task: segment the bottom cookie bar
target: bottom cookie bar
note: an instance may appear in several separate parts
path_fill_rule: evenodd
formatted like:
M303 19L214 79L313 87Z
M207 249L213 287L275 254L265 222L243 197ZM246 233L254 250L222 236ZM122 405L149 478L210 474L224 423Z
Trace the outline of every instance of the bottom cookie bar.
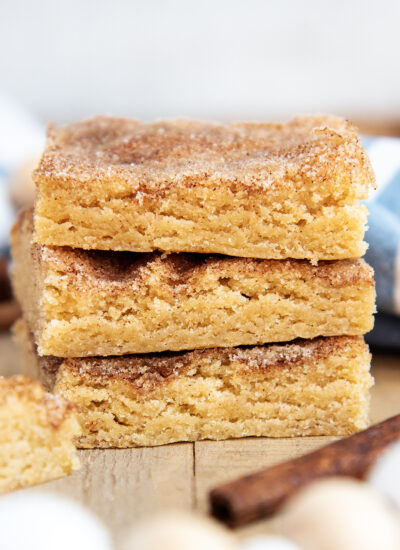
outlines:
M79 462L72 439L81 433L74 406L60 396L46 393L37 382L23 376L15 376L11 378L0 378L0 493L28 486L58 478L68 474L79 467Z
M26 324L20 320L16 327L17 338L23 346L27 369L49 389L79 404L83 434L78 440L78 446L85 448L106 447L152 446L174 442L259 436L281 437L321 435L339 436L352 433L367 426L369 391L373 381L369 372L370 358L368 348L361 337L333 337L299 341L284 345L274 344L256 347L203 349L194 351L110 357L67 359L38 356Z

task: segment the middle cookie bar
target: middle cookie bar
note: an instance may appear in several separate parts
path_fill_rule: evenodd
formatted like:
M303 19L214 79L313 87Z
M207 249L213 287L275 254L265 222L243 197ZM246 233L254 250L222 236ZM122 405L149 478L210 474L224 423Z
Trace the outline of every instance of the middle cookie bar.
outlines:
M361 259L321 262L316 266L301 260L266 260L192 254L141 254L120 252L86 251L64 247L51 247L32 244L32 219L30 211L24 213L12 230L12 251L14 259L13 281L17 297L34 335L39 354L66 357L102 356L242 345L253 345L319 336L360 335L372 329L375 293L372 269Z

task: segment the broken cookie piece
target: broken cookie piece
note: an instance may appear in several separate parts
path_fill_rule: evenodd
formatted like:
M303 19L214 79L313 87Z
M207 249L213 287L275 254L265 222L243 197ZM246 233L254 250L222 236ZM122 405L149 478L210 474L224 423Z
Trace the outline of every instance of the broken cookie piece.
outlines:
M73 441L81 432L77 417L77 407L61 396L45 392L38 382L21 375L8 378L0 378L0 493L37 484L64 476L79 468L79 462Z

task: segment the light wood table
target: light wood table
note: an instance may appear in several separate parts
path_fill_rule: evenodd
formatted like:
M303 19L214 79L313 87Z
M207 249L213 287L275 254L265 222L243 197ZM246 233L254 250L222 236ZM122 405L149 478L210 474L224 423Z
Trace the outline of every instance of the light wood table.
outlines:
M329 437L284 439L251 438L220 442L204 441L193 444L189 443L177 444L158 447L121 450L107 450L79 451L83 467L71 476L40 486L41 490L55 491L76 499L94 511L111 529L115 535L134 520L157 510L167 508L207 510L207 495L210 488L224 481L304 453L329 442ZM400 356L386 355L375 355L373 363L373 374L376 380L372 398L371 421L376 422L400 412ZM0 374L9 375L20 371L18 353L8 333L0 336Z

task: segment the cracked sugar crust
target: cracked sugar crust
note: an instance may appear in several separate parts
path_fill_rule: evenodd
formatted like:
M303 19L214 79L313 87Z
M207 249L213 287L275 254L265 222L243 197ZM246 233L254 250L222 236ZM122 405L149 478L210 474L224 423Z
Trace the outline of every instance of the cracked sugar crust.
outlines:
M326 359L331 353L340 354L346 352L350 348L362 354L367 348L361 336L340 337L320 337L310 340L299 339L289 343L225 348L206 348L192 351L176 352L166 352L119 356L75 358L63 358L47 356L39 358L40 364L49 380L54 381L61 364L84 379L91 381L97 378L104 379L118 379L130 384L138 391L143 393L154 390L157 385L167 384L177 377L187 376L193 368L210 361L219 361L223 364L235 363L239 365L240 376L251 377L256 373L283 369L300 368L305 363L311 363ZM27 326L16 326L15 331L27 332ZM36 349L32 335L29 334L32 348Z
M67 276L77 288L81 286L87 290L90 286L94 289L106 286L110 289L111 283L116 289L131 288L139 289L149 284L152 273L174 293L185 293L188 286L195 286L201 280L210 276L239 275L267 275L271 273L286 275L291 272L298 278L316 278L327 281L332 288L340 288L359 283L365 285L374 286L374 276L373 269L361 259L348 259L337 261L321 261L315 266L306 260L268 260L252 258L230 257L213 254L173 253L144 253L84 250L69 247L43 246L33 243L32 252L37 262L46 264ZM17 221L12 230L13 240L18 240L20 232L31 236L33 229L33 208L20 211Z
M286 123L250 123L222 124L185 120L163 121L147 124L135 120L107 117L99 117L61 127L49 126L47 146L34 177L37 184L44 180L81 184L96 184L96 180L115 180L131 191L159 193L170 187L184 186L189 189L195 185L214 185L219 181L226 181L234 189L267 190L272 186L285 187L287 182L294 178L320 180L321 187L327 178L334 178L339 168L348 174L348 184L354 183L365 190L360 192L364 199L369 186L374 183L374 175L367 156L361 146L354 127L340 118L322 115L296 118Z
M341 288L358 283L374 287L373 269L362 259L342 260L334 262L320 261L317 267L304 260L261 260L245 258L231 258L220 256L183 253L177 254L164 254L160 253L140 254L126 252L86 251L64 247L42 247L33 244L33 253L38 256L39 262L44 262L61 271L72 281L75 287L94 291L98 288L106 287L110 292L114 290L147 288L153 274L173 295L186 294L187 288L194 288L202 280L221 277L254 275L263 277L271 273L278 275L287 276L292 272L296 279L307 278L325 280L333 288Z
M362 336L319 337L312 339L298 339L288 343L275 343L258 346L247 346L206 348L189 351L164 352L140 354L130 354L122 356L71 358L48 356L38 356L34 337L26 321L22 317L12 327L18 343L23 347L32 349L40 362L41 367L48 378L47 386L51 387L49 380L54 380L58 370L63 364L83 377L118 378L135 385L136 389L144 389L143 378L149 378L153 385L166 383L174 377L184 375L195 365L211 359L230 363L234 362L241 365L242 374L251 376L253 372L274 369L289 369L303 363L326 359L332 353L342 354L350 347L363 353L367 348Z
M14 264L12 278L15 292L34 334L40 355L67 357L118 355L211 347L224 347L259 344L320 336L355 335L363 334L372 329L375 294L372 269L362 260L344 260L332 262L321 262L316 266L301 260L263 260L206 255L152 253L145 255L130 253L96 251L40 246L32 242L31 221L26 213L12 230L11 243Z
M29 378L20 374L10 378L0 377L0 407L7 407L8 403L11 399L27 403L33 403L44 410L50 427L56 430L77 410L77 406L58 395L46 393L37 381L29 379Z
M37 243L86 249L143 252L163 251L173 252L216 253L237 257L272 259L296 258L316 261L362 257L368 245L363 241L367 219L367 208L359 201L366 198L375 179L370 164L353 127L345 121L332 117L300 117L284 124L233 124L227 125L190 121L171 121L146 124L131 120L100 117L63 127L50 129L48 143L34 178L37 186L34 239Z

